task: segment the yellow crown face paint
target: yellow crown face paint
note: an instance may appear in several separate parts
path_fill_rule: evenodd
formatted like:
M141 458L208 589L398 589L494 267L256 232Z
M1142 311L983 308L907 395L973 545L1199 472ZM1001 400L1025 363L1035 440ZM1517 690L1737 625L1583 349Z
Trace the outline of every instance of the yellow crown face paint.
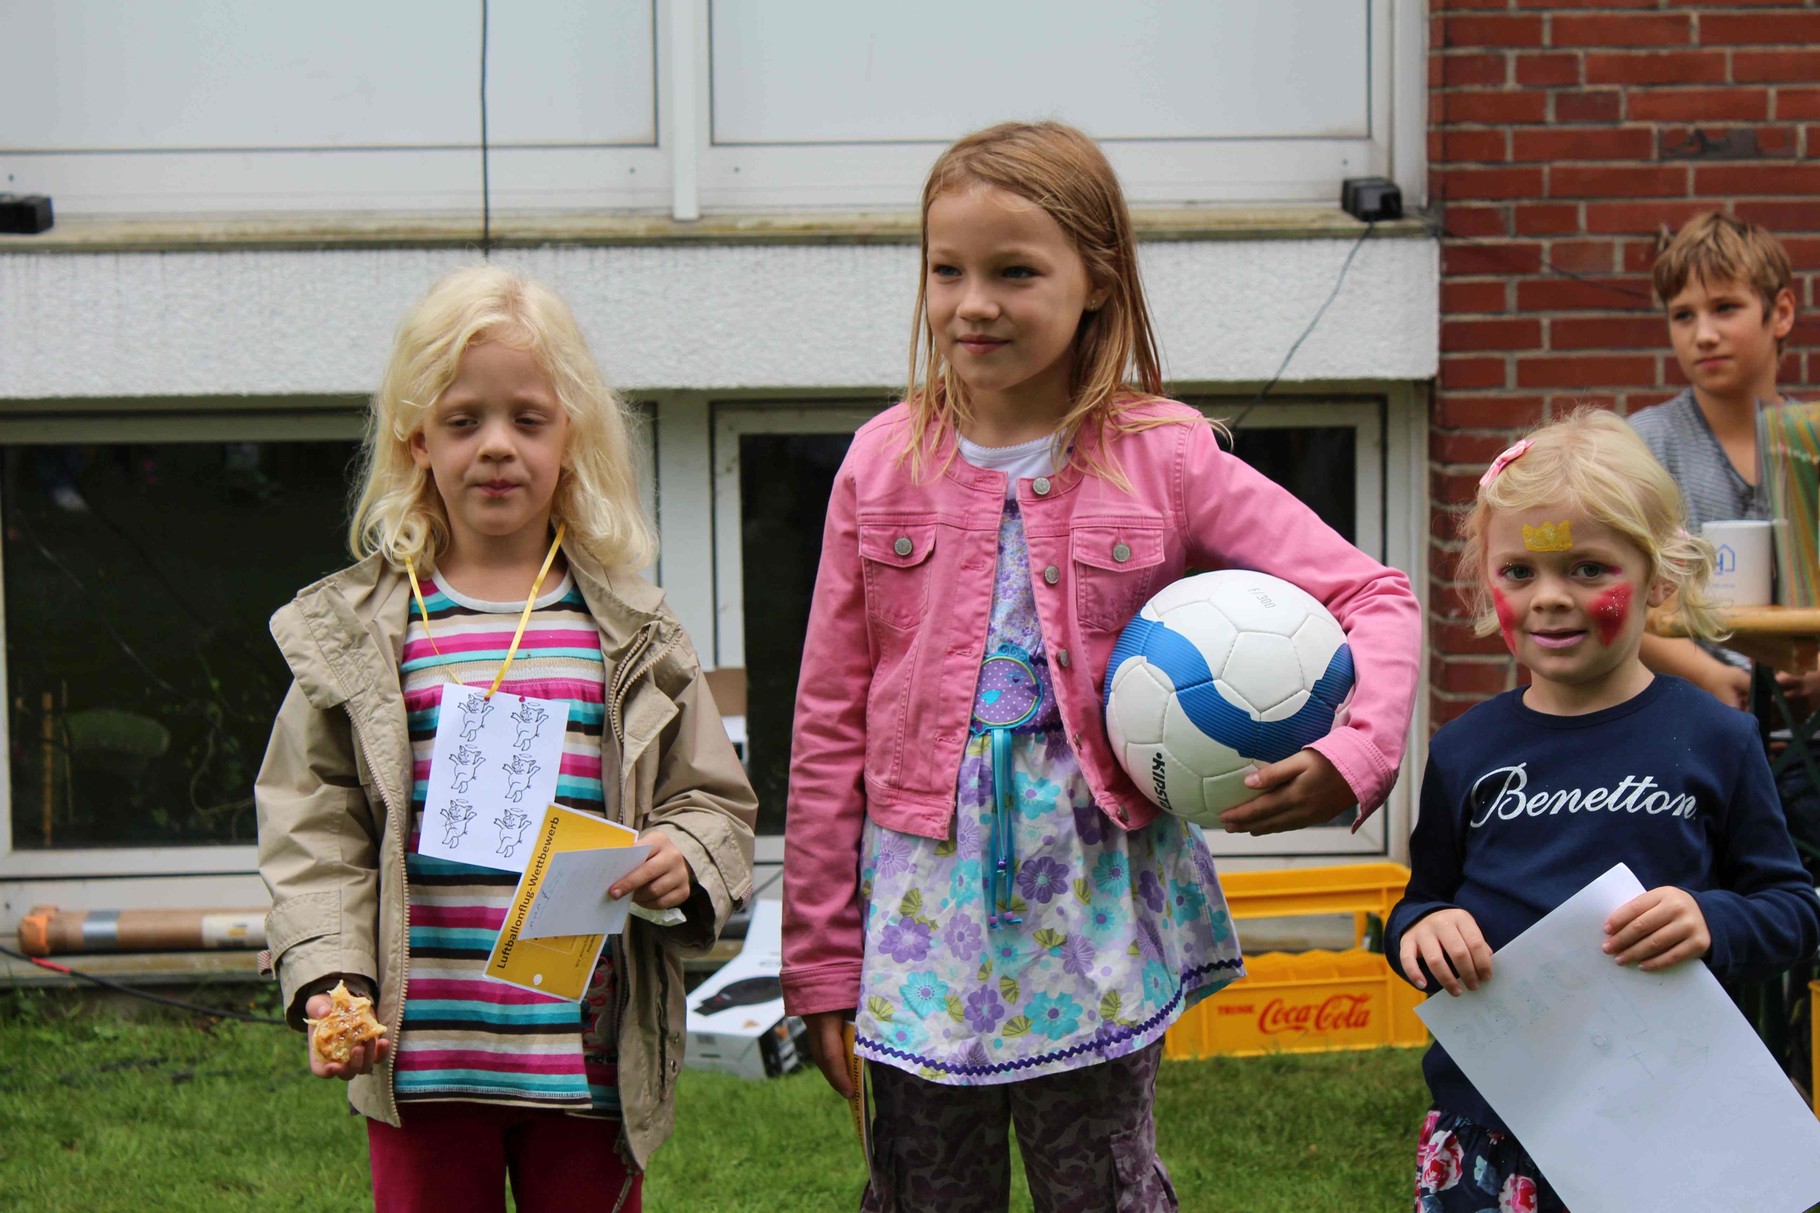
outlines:
M1523 525L1522 530L1525 549L1532 552L1555 552L1571 550L1573 543L1570 520L1564 520L1557 523L1544 523L1538 526Z

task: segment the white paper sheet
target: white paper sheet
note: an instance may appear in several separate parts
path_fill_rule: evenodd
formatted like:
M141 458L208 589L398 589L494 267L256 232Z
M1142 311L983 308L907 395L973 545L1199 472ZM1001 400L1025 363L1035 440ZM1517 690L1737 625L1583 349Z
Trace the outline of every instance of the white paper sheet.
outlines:
M445 684L434 742L418 851L438 858L522 873L531 847L527 840L532 827L555 797L569 705L499 692L486 700L485 688Z
M630 897L614 900L607 895L611 884L641 864L652 848L640 846L562 852L552 855L518 936L525 939L575 935L618 934L623 930L629 908L633 905Z
M1493 977L1476 992L1434 995L1417 1013L1512 1130L1574 1213L1625 1213L1671 1208L1679 1213L1800 1213L1820 1198L1820 1125L1705 965L1691 961L1654 974L1619 966L1601 950L1603 923L1612 911L1644 891L1628 868L1620 863L1494 954Z

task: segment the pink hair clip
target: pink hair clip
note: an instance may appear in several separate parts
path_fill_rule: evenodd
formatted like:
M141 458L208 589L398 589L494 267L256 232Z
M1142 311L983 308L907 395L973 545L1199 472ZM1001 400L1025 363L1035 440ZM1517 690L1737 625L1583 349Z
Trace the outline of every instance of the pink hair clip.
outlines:
M1532 440L1525 438L1513 444L1497 456L1480 478L1479 483L1480 488L1488 486L1506 467L1526 453L1533 444Z

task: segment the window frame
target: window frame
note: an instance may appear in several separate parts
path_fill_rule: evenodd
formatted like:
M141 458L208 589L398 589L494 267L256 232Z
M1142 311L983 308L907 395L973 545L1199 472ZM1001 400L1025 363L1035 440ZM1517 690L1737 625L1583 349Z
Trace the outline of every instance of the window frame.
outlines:
M1342 177L1386 175L1398 183L1408 207L1426 203L1427 44L1426 7L1422 0L1363 0L1368 6L1368 134L1362 138L1109 139L1102 142L1133 205L1333 201L1336 164ZM674 218L694 219L706 210L877 209L883 198L915 198L942 142L843 142L820 145L716 142L713 129L712 0L673 0L666 45Z
M10 402L0 417L0 445L260 442L361 440L367 409L365 398L330 396L262 399L56 400ZM164 846L153 845L15 849L10 745L0 748L0 882L105 878L180 878L210 875L246 875L257 871L257 845L239 844ZM649 518L655 516L655 427L650 424L651 405L641 402L631 406L644 420L642 440L637 441L641 490ZM0 729L10 739L11 697L0 696ZM8 685L9 670L4 645L0 645L0 686ZM7 618L4 594L0 592L0 638ZM337 532L346 520L335 520Z
M676 220L697 220L705 209L728 212L816 210L900 211L915 198L942 141L845 142L822 145L716 142L713 127L711 0L654 0L650 28L655 139L649 142L500 142L490 145L491 204L496 211L667 210ZM462 144L369 147L351 143L317 147L127 148L15 148L0 155L59 198L66 214L308 215L374 212L385 215L480 210L479 147ZM1367 6L1368 134L1344 137L1112 138L1104 143L1134 205L1335 203L1339 178L1372 175L1392 177L1410 208L1426 204L1427 32L1424 0L1359 0Z
M1240 419L1242 428L1270 429L1350 424L1361 436L1355 448L1355 488L1359 546L1374 558L1416 573L1426 526L1418 469L1425 429L1420 393L1414 384L1374 384L1364 391L1299 387L1247 408L1251 398L1226 391L1178 388L1178 397L1216 418ZM691 584L706 586L712 601L699 647L719 666L745 665L738 438L745 433L850 433L883 406L850 396L827 400L725 399L694 402L710 441L711 508L707 535L664 535L668 547L705 545L707 577L697 575ZM1361 860L1400 853L1412 815L1412 780L1399 780L1385 806L1353 833L1337 827L1257 838L1207 831L1210 850L1222 860ZM756 838L756 859L763 864L783 861L783 836L766 834ZM1419 703L1411 740L1425 735ZM1422 759L1420 747L1411 745L1405 764ZM666 501L677 486L666 485L659 498Z

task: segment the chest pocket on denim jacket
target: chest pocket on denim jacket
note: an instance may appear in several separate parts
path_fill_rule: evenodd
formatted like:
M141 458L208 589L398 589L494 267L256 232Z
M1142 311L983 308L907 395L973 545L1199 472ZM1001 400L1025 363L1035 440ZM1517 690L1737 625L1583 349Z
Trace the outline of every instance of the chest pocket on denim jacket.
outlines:
M926 611L931 575L931 556L935 547L936 527L933 523L913 524L863 524L859 529L859 544L864 572L867 613L881 622L899 628L914 627Z
M1115 524L1075 526L1071 538L1079 622L1085 627L1105 631L1121 630L1154 592L1164 556L1164 531L1161 525L1119 523Z

